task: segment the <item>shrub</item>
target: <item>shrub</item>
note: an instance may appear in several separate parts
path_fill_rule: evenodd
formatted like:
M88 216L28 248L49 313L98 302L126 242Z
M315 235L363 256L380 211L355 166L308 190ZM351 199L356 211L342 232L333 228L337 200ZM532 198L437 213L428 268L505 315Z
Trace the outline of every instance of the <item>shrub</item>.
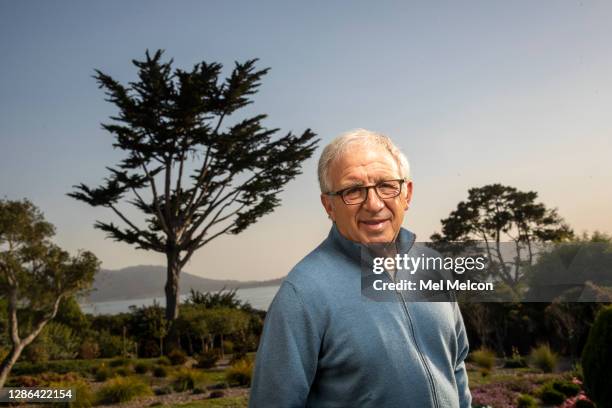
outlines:
M36 364L45 363L49 360L49 354L47 349L44 345L40 343L34 342L26 347L24 353L25 359L32 363Z
M212 392L211 392L209 396L210 399L221 398L222 398L225 396L225 392L223 391L217 390Z
M483 347L471 353L470 357L473 362L478 366L486 370L490 370L493 368L495 361L495 356L494 352L485 347Z
M554 380L552 383L553 388L563 394L567 397L572 397L577 395L580 391L580 386L570 381L564 380Z
M552 351L548 345L543 344L532 350L530 354L530 358L531 364L538 368L544 372L548 373L553 372L556 366L558 358L557 354Z
M134 365L134 371L138 374L144 374L148 372L151 368L150 365L144 362L139 362Z
M588 400L579 400L575 402L574 408L596 408L596 407L593 402L592 402Z
M504 364L504 368L524 368L528 366L527 362L525 358L521 356L516 347L512 347L512 354L511 358L505 359Z
M231 384L237 384L241 386L250 386L251 382L253 366L253 362L249 359L244 359L237 362L230 367L226 373L226 377L227 381Z
M153 376L160 378L165 377L166 377L168 373L166 368L167 367L158 365L159 366L155 366L153 370Z
M209 368L213 368L218 360L219 360L219 356L216 352L212 351L208 351L206 352L202 352L197 358L197 366L200 368L208 369Z
M100 354L100 349L98 343L90 339L86 339L80 345L78 353L78 357L82 359L93 359L97 358Z
M564 402L566 398L564 394L554 388L552 383L550 382L545 384L540 388L538 393L540 398L544 404L553 405L558 405Z
M158 358L157 363L158 364L163 366L167 366L171 365L171 362L169 358L165 356L162 356Z
M535 398L529 395L523 394L522 394L518 397L517 402L517 408L537 408L538 406L537 402Z
M138 397L153 395L150 387L139 379L135 377L121 377L110 380L101 387L97 393L97 399L100 404L114 404L126 402Z
M205 383L205 376L200 372L196 370L192 369L180 369L175 376L172 383L173 389L178 392L183 392L188 390L192 390L197 387Z
M590 330L582 355L582 364L584 376L584 383L585 389L588 395L595 404L603 408L612 406L612 388L610 385L610 375L612 372L612 339L612 305L601 309L596 318Z
M90 386L86 381L81 379L74 381L67 381L53 382L48 385L51 388L72 389L74 401L61 403L54 403L53 406L56 407L85 408L92 407L95 403L95 397Z
M122 338L123 337L112 335L107 331L101 331L97 337L97 341L99 345L100 351L100 357L107 358L115 357L121 355L123 351L124 342Z
M156 396L157 395L159 396L162 395L167 395L172 393L173 391L172 387L168 386L163 386L165 387L156 388L154 392Z
M95 375L96 382L97 381L105 381L113 376L114 374L112 370L104 364L101 364L96 370L94 375Z
M225 353L232 354L234 351L235 347L233 342L229 340L224 340L223 343L223 348Z
M187 360L187 356L185 352L180 349L174 349L168 354L168 358L170 361L172 365L184 365Z
M133 372L130 367L131 366L126 366L124 367L120 367L115 370L116 375L124 377L131 375Z
M117 357L110 361L109 364L110 367L120 367L129 365L131 361L128 358L124 357Z

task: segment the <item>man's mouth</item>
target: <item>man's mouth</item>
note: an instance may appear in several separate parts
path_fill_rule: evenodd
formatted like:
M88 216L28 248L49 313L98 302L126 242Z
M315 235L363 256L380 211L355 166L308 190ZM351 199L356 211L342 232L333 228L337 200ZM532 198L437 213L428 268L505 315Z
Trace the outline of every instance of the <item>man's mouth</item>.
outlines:
M360 223L366 230L373 231L379 231L385 228L386 224L389 220L387 219L382 219L378 220L361 220Z

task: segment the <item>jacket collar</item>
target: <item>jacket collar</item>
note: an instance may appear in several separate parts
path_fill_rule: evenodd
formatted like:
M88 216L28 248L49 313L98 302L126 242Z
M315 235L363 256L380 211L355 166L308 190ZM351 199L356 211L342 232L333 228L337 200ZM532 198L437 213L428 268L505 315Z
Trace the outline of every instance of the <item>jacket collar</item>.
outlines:
M369 254L368 258L371 257L368 245L355 242L348 239L341 234L338 229L334 221L327 239L342 252L356 262L361 262L365 254ZM412 247L416 239L416 235L407 229L400 228L400 231L395 241L395 245L397 253L403 254L408 252Z

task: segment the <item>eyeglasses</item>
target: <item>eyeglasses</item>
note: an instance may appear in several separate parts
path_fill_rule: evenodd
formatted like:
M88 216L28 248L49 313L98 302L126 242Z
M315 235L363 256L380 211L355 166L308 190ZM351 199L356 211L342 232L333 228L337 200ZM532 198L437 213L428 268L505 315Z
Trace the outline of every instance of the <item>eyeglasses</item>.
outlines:
M403 179L390 180L382 181L374 185L366 186L358 186L350 187L333 192L326 193L327 195L334 196L340 196L346 205L354 205L361 204L367 200L369 189L373 188L380 199L388 199L396 197L401 193L402 186L406 180Z

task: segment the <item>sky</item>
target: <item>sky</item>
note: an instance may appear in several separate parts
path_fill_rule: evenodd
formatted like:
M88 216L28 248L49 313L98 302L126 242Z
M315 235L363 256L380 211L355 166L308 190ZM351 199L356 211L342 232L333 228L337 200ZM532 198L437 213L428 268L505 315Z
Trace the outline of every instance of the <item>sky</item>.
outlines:
M326 237L331 224L320 204L315 165L322 147L340 133L361 127L388 134L410 159L415 194L403 226L415 232L419 240L426 240L472 188L496 182L538 192L538 199L558 212L576 232L612 231L612 113L612 3L603 1L381 1L322 2L249 1L104 1L0 1L0 198L31 200L57 228L56 243L73 253L81 248L93 251L108 270L141 264L163 265L165 256L106 239L103 232L92 228L96 220L117 221L109 209L93 208L66 195L76 183L97 185L123 156L112 148L112 137L99 126L116 112L92 77L96 68L124 83L137 79L132 59L143 59L146 50L163 49L176 67L186 69L201 61L222 63L227 74L235 62L259 57L258 67L271 68L247 113L268 113L265 125L299 133L310 127L322 139L314 157L304 163L302 174L288 184L281 196L282 205L241 234L219 237L196 253L184 271L209 278L255 280L279 278Z

